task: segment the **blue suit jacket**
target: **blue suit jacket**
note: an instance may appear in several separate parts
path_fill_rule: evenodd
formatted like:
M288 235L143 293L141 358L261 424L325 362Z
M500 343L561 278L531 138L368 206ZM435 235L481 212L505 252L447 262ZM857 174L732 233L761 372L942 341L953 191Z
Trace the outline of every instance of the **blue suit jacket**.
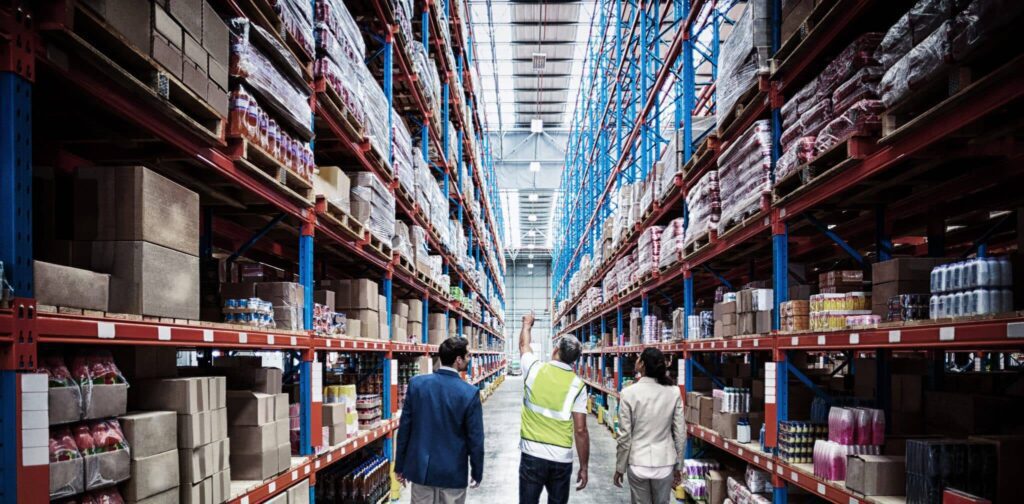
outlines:
M446 370L437 370L433 374L414 377L410 380L400 421L394 470L415 484L447 488L466 488L468 484L467 462L472 466L472 479L480 483L483 476L484 437L481 402L478 389L462 380L457 373Z

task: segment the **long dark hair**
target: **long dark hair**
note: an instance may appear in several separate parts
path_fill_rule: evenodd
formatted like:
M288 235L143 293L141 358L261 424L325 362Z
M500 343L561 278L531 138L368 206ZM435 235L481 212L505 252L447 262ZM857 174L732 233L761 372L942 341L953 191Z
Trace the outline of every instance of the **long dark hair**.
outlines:
M644 375L657 381L661 385L668 386L675 385L667 373L667 368L663 352L656 348L648 347L641 353L640 358L644 365Z

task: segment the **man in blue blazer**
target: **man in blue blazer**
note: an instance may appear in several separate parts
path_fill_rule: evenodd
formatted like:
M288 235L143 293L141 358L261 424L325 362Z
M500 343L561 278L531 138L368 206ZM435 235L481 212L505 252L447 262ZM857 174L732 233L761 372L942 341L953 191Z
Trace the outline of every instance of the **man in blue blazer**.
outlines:
M412 483L411 504L461 504L465 502L469 473L467 465L471 466L471 487L476 489L483 477L484 437L481 400L477 388L464 381L458 373L467 370L469 360L466 338L449 338L439 346L441 368L431 374L414 377L410 380L401 416L395 461L395 470L398 481L404 485L407 481Z

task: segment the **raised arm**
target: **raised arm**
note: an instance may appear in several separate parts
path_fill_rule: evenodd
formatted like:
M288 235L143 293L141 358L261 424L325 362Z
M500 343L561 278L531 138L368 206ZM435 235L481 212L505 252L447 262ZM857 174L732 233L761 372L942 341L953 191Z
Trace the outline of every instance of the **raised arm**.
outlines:
M521 356L532 351L530 346L531 342L531 333L535 318L532 310L522 317L522 326L520 334L519 349Z

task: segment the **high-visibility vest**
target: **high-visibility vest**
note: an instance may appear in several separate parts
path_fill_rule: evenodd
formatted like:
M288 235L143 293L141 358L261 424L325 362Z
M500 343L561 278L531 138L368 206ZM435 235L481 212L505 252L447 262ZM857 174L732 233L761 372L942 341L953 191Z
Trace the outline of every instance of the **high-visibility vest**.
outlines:
M581 391L584 384L573 371L564 369L550 363L538 363L528 370L525 382L524 406L522 410L521 437L527 440L567 448L573 448L573 438L572 407L577 396Z

